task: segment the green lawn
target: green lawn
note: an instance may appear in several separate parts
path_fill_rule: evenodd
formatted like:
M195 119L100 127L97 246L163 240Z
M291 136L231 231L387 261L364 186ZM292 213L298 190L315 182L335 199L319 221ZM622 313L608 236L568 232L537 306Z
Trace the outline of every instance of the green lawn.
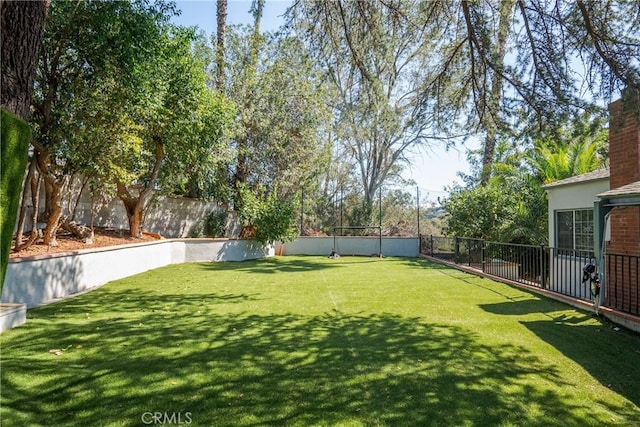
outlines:
M640 425L640 338L602 323L589 314L502 284L416 259L286 257L238 263L195 263L166 267L111 283L94 292L63 302L28 311L28 324L1 334L1 414L3 426L95 426L145 425L160 421L202 426L268 425L563 426Z

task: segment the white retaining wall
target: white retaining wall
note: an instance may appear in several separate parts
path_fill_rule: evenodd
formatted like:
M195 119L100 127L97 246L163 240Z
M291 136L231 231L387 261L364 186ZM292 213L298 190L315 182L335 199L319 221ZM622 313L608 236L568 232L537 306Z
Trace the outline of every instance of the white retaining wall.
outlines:
M275 252L284 255L324 255L328 256L334 248L334 237L299 237L294 241L276 245ZM379 253L380 243L379 237L359 237L341 236L335 238L335 250L341 255L357 255L368 256ZM382 236L382 255L389 256L416 257L419 253L419 237L388 237ZM283 245L283 249L279 248Z
M10 260L8 266L1 299L2 303L25 303L30 308L101 286L110 281L126 277L166 265L187 262L210 261L237 261L272 256L274 252L273 247L266 247L249 240L209 239L186 239L182 240L165 240L154 242L78 251L73 253L59 255L41 256Z

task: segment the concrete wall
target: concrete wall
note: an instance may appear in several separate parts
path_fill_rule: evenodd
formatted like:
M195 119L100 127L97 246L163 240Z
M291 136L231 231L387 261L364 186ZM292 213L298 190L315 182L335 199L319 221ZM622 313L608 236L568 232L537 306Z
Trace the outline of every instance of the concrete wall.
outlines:
M165 240L157 242L128 245L101 249L85 250L63 255L40 256L11 260L8 267L1 298L2 303L26 303L27 307L33 307L65 297L99 287L110 281L126 277L166 265L186 262L205 261L238 261L274 255L273 247L265 247L249 240L207 239L185 239L183 240Z
M207 202L195 199L183 198L174 198L163 196L159 196L147 206L144 222L144 231L157 233L168 238L175 238L188 237L191 229L211 212L225 209L214 202ZM126 212L121 201L117 198L111 200L107 203L98 206L94 219L94 225L99 226L125 230L129 228ZM91 205L89 201L83 199L78 207L76 221L85 224L90 224Z
M255 259L272 256L275 254L274 247L270 245L266 246L260 244L252 240L204 239L191 239L181 241L184 245L184 262L194 262L211 261L215 262L224 261L243 261L249 259Z
M334 248L334 237L299 237L295 240L284 244L284 248L280 250L281 244L276 245L275 251L284 255L323 255L328 256ZM373 254L378 254L379 250L380 242L378 237L349 237L343 236L335 238L335 250L342 255L356 255L369 256ZM392 256L415 257L419 255L419 237L386 237L382 236L382 254L385 256Z
M215 202L207 202L195 199L163 196L157 196L148 205L145 211L144 224L144 231L157 233L167 238L177 238L190 237L189 232L200 223L210 213L216 211L226 211L225 207ZM80 194L75 211L75 221L82 224L91 224L93 210L93 224L97 227L104 227L127 230L129 226L125 209L120 199L113 197L92 198L86 188L81 192L82 182L77 177L66 185L73 197L62 197L63 214L70 218L76 204L77 194ZM235 213L229 211L227 221L227 237L237 237L240 232L240 226ZM25 230L29 232L32 228L31 219L33 215L33 208L29 195L28 200ZM44 186L41 187L39 206L40 213L44 211L45 203ZM43 228L45 224L37 223L38 228ZM27 185L27 195L29 190Z

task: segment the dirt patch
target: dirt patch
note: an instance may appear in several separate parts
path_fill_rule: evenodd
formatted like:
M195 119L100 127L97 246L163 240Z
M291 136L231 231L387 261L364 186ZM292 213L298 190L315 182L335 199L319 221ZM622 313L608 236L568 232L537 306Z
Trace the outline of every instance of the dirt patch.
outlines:
M44 245L40 240L27 249L19 252L13 251L13 243L10 258L27 257L37 255L61 253L96 248L138 243L159 240L160 236L146 233L140 238L132 238L127 236L129 230L118 230L106 228L94 228L94 236L93 243L87 244L76 238L69 233L61 232L57 234L57 246L52 246Z

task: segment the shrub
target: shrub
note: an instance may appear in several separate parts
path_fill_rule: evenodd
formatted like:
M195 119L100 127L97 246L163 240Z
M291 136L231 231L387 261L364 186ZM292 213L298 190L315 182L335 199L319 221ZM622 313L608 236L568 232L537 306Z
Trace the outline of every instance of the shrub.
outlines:
M12 237L15 225L23 179L28 159L28 148L31 136L30 128L27 123L2 108L0 121L1 135L0 169L1 173L0 186L0 234L1 238L0 255L0 295L1 293L7 266Z
M293 201L285 200L278 197L276 188L267 194L264 188L259 188L254 192L244 185L239 188L243 203L239 213L239 217L244 227L253 231L255 240L261 243L272 243L275 241L289 241L294 239L297 235L294 216L295 204Z
M188 236L192 238L205 237L224 237L226 233L227 212L222 210L215 210L210 212L201 220L192 226L189 231Z

